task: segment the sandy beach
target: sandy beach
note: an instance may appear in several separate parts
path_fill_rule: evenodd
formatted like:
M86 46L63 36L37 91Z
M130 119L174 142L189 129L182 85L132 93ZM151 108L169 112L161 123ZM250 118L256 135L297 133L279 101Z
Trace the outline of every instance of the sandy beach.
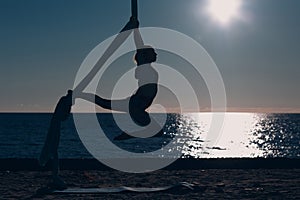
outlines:
M86 188L97 187L116 187L124 185L134 187L156 187L176 184L180 182L191 182L202 189L195 192L190 191L177 194L170 192L148 193L101 194L41 195L43 196L35 195L36 191L47 184L50 173L46 171L0 171L1 182L0 189L1 199L96 199L191 199L300 199L300 169L210 169L202 170L161 170L154 172L143 174L133 174L125 173L113 170L108 171L90 170L61 170L61 176L66 182L69 187L82 187Z

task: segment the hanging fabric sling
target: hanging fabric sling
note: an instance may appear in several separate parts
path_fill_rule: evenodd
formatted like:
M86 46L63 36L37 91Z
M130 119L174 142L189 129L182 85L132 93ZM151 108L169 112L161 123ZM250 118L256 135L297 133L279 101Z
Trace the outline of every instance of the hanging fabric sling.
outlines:
M133 32L132 27L125 26L116 37L97 62L93 68L81 81L74 89L73 91L69 90L67 95L62 97L58 102L52 117L46 139L39 158L39 163L41 166L45 166L49 160L52 160L52 169L53 173L58 173L58 157L57 153L60 137L61 122L67 119L74 101L76 97L76 93L82 92L88 85L96 75L101 68L107 61L125 41L129 36ZM137 4L137 0L131 0L131 5L132 19L137 20L138 14Z

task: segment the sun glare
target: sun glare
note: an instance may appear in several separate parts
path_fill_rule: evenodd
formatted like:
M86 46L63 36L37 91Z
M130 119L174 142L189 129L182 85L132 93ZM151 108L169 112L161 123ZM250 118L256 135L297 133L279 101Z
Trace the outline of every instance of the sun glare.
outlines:
M225 24L229 23L232 19L237 18L239 15L239 11L241 4L241 0L209 0L207 9L208 11L215 19L216 20L223 24Z

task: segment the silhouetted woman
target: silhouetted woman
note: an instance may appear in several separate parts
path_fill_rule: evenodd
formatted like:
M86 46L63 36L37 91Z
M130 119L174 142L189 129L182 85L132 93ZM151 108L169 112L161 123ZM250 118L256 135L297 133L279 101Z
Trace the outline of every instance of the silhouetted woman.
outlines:
M137 66L135 70L135 77L138 82L138 88L136 92L131 96L127 98L118 100L111 100L102 98L97 95L89 93L81 93L77 94L76 98L81 98L88 101L93 102L103 108L111 110L119 111L128 112L135 123L140 126L146 126L150 124L151 120L148 112L145 110L150 107L153 101L157 94L158 88L158 75L157 71L153 68L151 64L157 60L157 55L154 49L150 46L144 44L138 28L135 28L134 33L134 39L136 46L137 50L134 58L136 62ZM138 21L132 18L131 19L127 26L132 27L138 27Z

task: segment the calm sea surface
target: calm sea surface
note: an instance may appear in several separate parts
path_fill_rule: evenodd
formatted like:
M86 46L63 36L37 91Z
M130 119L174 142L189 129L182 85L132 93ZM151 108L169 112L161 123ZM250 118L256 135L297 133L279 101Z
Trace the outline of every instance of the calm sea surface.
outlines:
M211 132L213 125L213 114L209 113L193 113L189 114L167 114L164 129L164 135L161 137L144 139L140 138L123 141L113 141L113 138L122 133L111 114L97 114L96 118L99 122L99 129L93 126L89 127L88 119L85 124L87 128L78 130L74 123L75 116L71 117L62 125L61 138L59 153L61 158L92 158L91 154L87 151L78 134L82 135L92 132L91 137L96 137L93 144L101 149L103 156L108 158L115 157L122 157L118 150L140 153L152 152L162 148L172 152L172 148L168 149L168 144L175 144L175 148L181 151L183 157L207 158L224 157L279 157L300 158L300 114L270 114L248 113L226 113L224 119L222 129L216 132ZM40 152L47 133L51 117L51 114L29 114L0 114L0 158L37 158ZM109 141L118 149L106 147L101 141L105 141L103 137ZM81 118L89 119L92 114L79 114ZM117 114L121 121L126 116L123 114ZM165 117L161 114L155 114L157 119ZM101 126L105 133L101 135L99 130Z

